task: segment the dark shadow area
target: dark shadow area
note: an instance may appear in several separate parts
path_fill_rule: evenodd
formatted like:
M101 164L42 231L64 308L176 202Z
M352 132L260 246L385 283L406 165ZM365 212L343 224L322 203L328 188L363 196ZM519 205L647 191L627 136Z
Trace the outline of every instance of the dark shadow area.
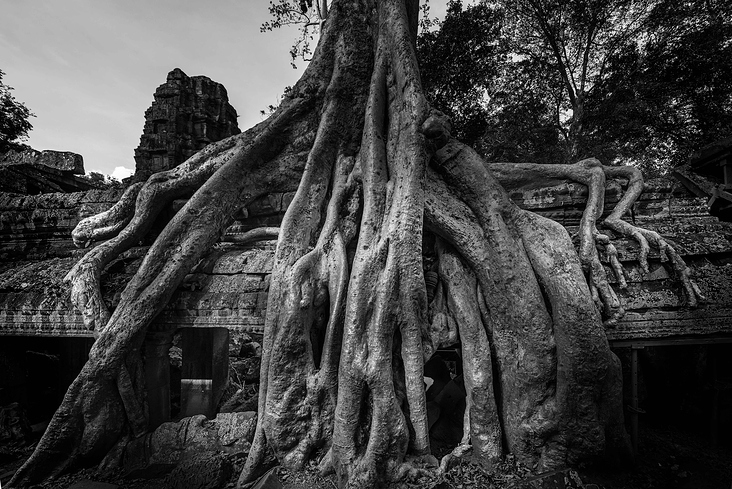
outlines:
M726 489L732 486L732 344L713 344L707 345L662 346L647 347L638 350L638 448L634 467L591 467L583 476L583 481L597 483L606 488ZM623 365L624 383L624 403L626 407L626 425L631 433L632 403L631 348L620 348L615 350Z
M644 425L662 430L676 430L704 439L709 446L732 449L732 344L714 344L710 345L660 346L641 348L638 353L638 400L641 411L640 420ZM625 406L631 405L630 348L616 350L623 364Z
M88 353L93 343L93 338L13 337L4 337L0 343L0 407L17 402L25 412L29 422L33 424L48 420L58 407L68 387L78 374L88 358Z
M462 370L462 360L459 348L440 349L425 363L424 370L426 389L426 397L431 448L434 455L439 458L451 452L460 442L463 436L463 420L466 407L466 393L463 381Z

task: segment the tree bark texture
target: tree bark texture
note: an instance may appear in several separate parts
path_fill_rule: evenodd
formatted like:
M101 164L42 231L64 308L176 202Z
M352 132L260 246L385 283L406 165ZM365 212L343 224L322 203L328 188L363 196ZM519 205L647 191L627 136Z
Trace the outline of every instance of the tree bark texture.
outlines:
M602 313L610 324L623 312L599 261L598 246L612 256L612 243L595 229L602 212L606 177L629 179L628 191L604 224L642 243L641 263L647 266L648 243L666 250L692 301L699 295L682 260L659 235L632 226L621 219L643 187L634 171L603 167L596 159L572 165L486 164L473 150L450 137L449 122L424 101L414 49L418 4L412 0L341 0L332 3L316 53L305 74L270 118L244 133L209 146L177 168L154 175L144 184L132 186L112 210L82 221L73 234L78 246L101 240L69 273L73 301L98 336L86 365L69 390L35 452L10 483L15 487L30 485L79 466L101 463L112 464L127 441L147 431L144 366L140 351L146 330L187 274L214 245L240 208L269 191L298 189L280 228L269 294L262 359L258 424L252 449L239 481L242 486L255 477L268 446L283 465L296 470L315 459L323 471L335 471L343 487L371 487L439 468L430 451L423 373L424 363L437 348L461 341L467 400L463 440L451 456L471 455L476 462L489 466L509 452L537 470L559 467L628 447L622 419L620 367L605 338ZM519 209L504 189L538 181L574 180L588 185L590 196L580 229L579 255L562 225ZM105 265L148 232L159 210L175 198L190 198L157 238L113 313L102 302L98 280ZM437 256L427 291L423 252ZM425 233L437 235L435 250L422 250Z

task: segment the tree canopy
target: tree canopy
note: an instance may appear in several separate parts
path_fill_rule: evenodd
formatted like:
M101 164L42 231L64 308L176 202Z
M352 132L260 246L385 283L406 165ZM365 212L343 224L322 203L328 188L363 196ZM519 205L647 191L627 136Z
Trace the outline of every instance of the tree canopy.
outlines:
M16 100L11 93L13 88L4 84L2 80L5 73L0 69L0 154L15 149L21 149L25 146L22 142L27 139L28 133L32 128L29 118L34 116L25 105L25 104Z
M627 42L609 61L605 76L598 87L597 94L588 105L588 117L593 122L587 136L589 146L599 148L598 154L614 153L620 160L635 161L650 171L660 171L686 162L691 154L705 145L728 136L732 130L732 25L726 2L693 0L680 2L667 0L657 3L646 18L642 42Z
M732 24L722 1L621 0L599 1L515 0L479 3L466 7L458 0L452 0L438 29L422 33L418 50L427 98L437 107L454 116L473 115L456 127L457 133L490 160L505 161L567 162L593 155L608 163L637 163L646 170L663 171L686 160L693 151L729 133L732 128L732 81L729 76L732 60ZM470 54L452 55L448 47L465 47ZM478 48L488 43L492 49Z

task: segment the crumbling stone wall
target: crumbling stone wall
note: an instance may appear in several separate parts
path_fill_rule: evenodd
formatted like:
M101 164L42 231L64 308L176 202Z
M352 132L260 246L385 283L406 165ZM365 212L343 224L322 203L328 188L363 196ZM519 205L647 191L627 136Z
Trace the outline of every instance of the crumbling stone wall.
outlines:
M87 190L97 187L91 180L81 177L85 173L82 156L76 153L47 150L41 151L28 149L23 151L9 151L4 154L0 154L0 192L9 192L26 195L32 195L51 192L71 192Z
M638 250L635 242L625 239L614 240L627 274L628 289L618 291L628 313L614 328L607 331L610 339L634 338L732 332L732 223L721 222L707 213L704 199L697 198L673 179L657 179L648 182L629 219L670 239L696 274L698 284L710 301L695 309L687 308L679 282L660 261L655 249L651 255L651 273L643 276L636 260ZM74 250L69 233L82 217L108 208L119 196L119 190L71 194L48 194L43 196L0 198L0 256L5 262L0 270L0 335L13 333L13 329L35 328L42 334L82 333L81 318L61 294L66 290L59 280L85 250ZM276 241L267 241L245 246L236 243L235 235L260 226L278 226L292 197L292 193L277 193L260 198L243 209L222 240L186 279L157 321L169 328L190 326L203 327L225 326L233 331L262 332L269 279ZM512 197L520 206L534 210L565 225L571 234L576 231L588 193L582 185L566 184L550 189L534 189L515 193ZM103 276L105 298L112 307L118 301L120 288L136 270L147 248L145 242L117 257ZM606 197L606 209L611 210L621 195L621 188L609 188ZM184 203L176 202L166 214L170 215Z
M67 193L46 193L38 195L22 195L0 192L0 261L2 269L13 266L12 262L27 261L37 261L54 258L70 258L76 250L70 238L70 232L82 218L104 211L113 205L121 197L122 189L109 189Z

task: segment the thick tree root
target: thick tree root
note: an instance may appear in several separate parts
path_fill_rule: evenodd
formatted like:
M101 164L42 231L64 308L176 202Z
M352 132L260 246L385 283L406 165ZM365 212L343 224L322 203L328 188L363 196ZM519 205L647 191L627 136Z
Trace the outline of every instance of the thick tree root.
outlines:
M75 302L98 335L88 362L72 386L33 456L14 477L11 485L28 485L80 464L96 462L125 439L145 432L145 385L140 350L148 327L193 267L215 245L239 208L260 194L300 184L279 231L258 229L234 241L278 236L265 325L257 431L239 485L254 479L268 445L288 468L298 469L318 457L322 471L335 471L343 487L373 487L436 471L439 465L430 452L423 372L424 362L438 345L459 339L462 343L467 401L463 440L452 456L470 455L487 467L509 451L535 469L553 468L601 453L608 444L624 445L619 364L608 348L594 294L610 318L621 311L599 259L598 244L612 257L612 243L595 228L602 211L606 170L595 159L560 167L514 166L501 173L449 136L449 124L438 116L427 119L429 109L422 95L414 50L417 2L412 0L343 0L333 3L315 56L304 76L273 116L252 130L206 149L180 169L153 176L144 186L130 190L113 210L81 225L74 239L82 245L92 240L112 238L92 249L70 274ZM501 186L534 178L579 180L589 186L588 206L580 226L580 257L561 225L520 210ZM114 256L135 244L148 232L159 210L174 198L191 197L162 231L110 315L99 294L100 272ZM625 227L620 218L634 200L638 182L632 181L628 193L608 224L659 247L666 244L641 230ZM423 271L422 238L425 227L439 236L436 261L426 278ZM686 267L669 253L681 275ZM612 269L622 271L616 259Z
M417 91L416 68L402 2L389 1L380 3L376 59L372 58L371 43L361 44L369 51L337 52L337 63L313 151L297 194L286 215L276 256L273 286L270 290L264 351L271 352L263 359L260 394L260 419L255 440L239 484L252 479L266 440L284 464L297 469L319 445L329 449L321 462L322 470L338 472L342 482L352 487L371 487L384 479L395 480L417 470L415 463L429 457L422 377L421 332L426 301L421 273L421 178L425 158L418 129L423 100ZM339 98L345 82L340 65L363 66L368 70L374 68L370 83L359 89L350 81L348 98ZM341 22L358 22L365 5L352 3L347 8L330 10L328 25L333 29ZM312 331L318 329L317 297L330 296L330 309L324 339L314 341ZM341 143L343 154L319 154L321 148L339 147L330 141L337 127L360 153L357 163L347 152L348 144ZM349 281L345 246L358 230L359 240ZM363 212L360 229L356 226L359 198L352 190L359 179L363 186ZM331 177L334 182L325 220L321 223L320 213ZM354 93L357 102L362 93L366 114L353 117ZM387 110L390 103L411 107L405 112ZM314 360L314 349L324 351L320 366ZM320 385L327 385L327 397L317 394ZM402 305L400 317L395 315L397 302ZM417 458L405 460L407 449ZM295 412L302 417L290 419L286 414ZM337 114L345 114L344 120L333 118Z
M346 247L357 231L356 219L360 187L353 176L356 142L361 133L363 100L358 100L368 89L368 85L352 78L354 73L341 67L368 62L368 54L345 50L346 46L337 42L325 31L319 49L334 50L332 72L317 133L297 192L285 215L275 256L274 279L270 286L260 379L259 416L253 445L239 479L239 486L243 487L256 476L268 443L286 466L295 469L301 468L314 451L324 447L331 438L336 397L337 374L348 280L348 263ZM330 15L331 26L344 22L355 22L355 18L341 17L342 11L336 8Z
M278 239L280 230L280 227L259 227L242 233L224 237L221 241L235 243L240 245L244 245L259 241Z
M64 281L70 284L72 303L81 313L86 327L98 335L110 319L109 311L102 298L100 283L101 272L110 261L142 239L152 226L159 213L175 198L188 196L199 188L212 174L242 148L236 136L209 147L180 166L152 176L144 183L135 184L126 190L120 201L107 212L82 220L71 234L77 246L87 246L94 240L112 238L89 251L67 274Z
M454 247L475 273L481 288L488 313L483 320L496 358L495 363L500 374L498 382L501 397L498 409L504 432L504 442L506 450L536 460L540 457L536 452L547 430L551 430L555 420L551 414L544 411L550 407L555 357L551 317L546 310L542 293L513 224L520 212L483 166L481 159L473 152L455 142L450 142L438 151L433 159L451 189L443 186L437 175L430 173L425 217L431 228ZM453 193L452 188L460 189L460 194ZM472 204L468 208L461 200Z
M629 210L643 191L643 180L639 170L632 167L610 167L601 165L598 160L590 158L571 165L544 165L528 163L490 163L489 167L492 173L505 188L518 188L540 182L544 185L570 180L584 184L588 189L588 200L578 231L579 245L579 254L594 299L604 314L606 326L612 326L625 314L622 305L610 285L596 249L603 249L620 287L624 289L627 285L622 266L617 258L617 251L607 235L598 232L596 226L602 215L605 189L605 178L622 178L628 180L628 189L602 224L621 235L636 241L640 246L638 260L645 274L649 271L647 257L650 250L649 243L658 249L662 261L667 261L667 256L671 258L670 265L683 285L688 304L694 308L702 297L698 288L691 279L691 272L675 249L656 232L631 225L621 219Z
M563 465L593 453L598 454L603 450L607 439L612 439L624 448L622 426L618 419L607 414L620 407L620 393L617 388L618 366L608 347L598 313L592 305L591 293L566 231L558 224L519 210L502 190L494 190L492 176L474 152L458 143L443 137L433 160L448 184L471 207L465 210L451 195L451 190L440 187L439 178L429 178L426 218L432 229L454 245L475 272L484 294L486 323L496 355L502 398L501 414L507 448L530 466L549 468ZM526 303L534 315L523 317L493 297L506 297L506 288L513 307L521 309ZM526 259L516 254L511 259L494 257L505 249L523 249ZM447 127L444 122L431 120L426 125L431 134L438 134ZM501 337L510 331L513 336L526 335L528 327L534 330L516 343L505 342ZM510 384L521 378L531 378L538 382L521 386L520 390L513 391ZM586 222L601 211L596 197L590 204ZM528 345L535 345L547 344L551 350L528 352ZM594 238L594 223L580 227L589 237ZM485 233L486 237L473 236L476 219ZM583 352L594 351L592 366L585 361ZM521 412L521 422L512 423L511 412ZM550 319L535 315L537 310L549 311ZM536 373L528 376L521 371L533 365ZM538 296L531 290L540 289L531 282L537 279L541 290ZM502 263L511 270L496 269L495 263ZM522 360L513 366L515 351ZM493 264L488 273L485 269L487 262ZM549 329L536 327L548 323ZM595 163L588 163L585 168L595 167ZM504 323L506 317L511 317L511 323ZM519 283L520 291L511 289ZM483 241L488 247L481 250Z
M706 300L698 287L691 278L691 271L680 256L674 247L665 240L657 233L653 231L634 226L621 219L631 208L643 190L643 180L640 171L633 167L604 167L607 176L614 178L624 178L628 180L628 188L621 200L617 203L612 212L604 221L604 225L624 236L636 240L640 247L638 259L642 269L645 273L649 272L647 257L650 249L649 243L657 248L662 261L666 261L670 257L671 265L678 279L682 282L687 301L690 307L696 307L699 301Z
M597 311L593 308L587 284L582 278L578 261L573 252L565 229L555 222L524 211L520 227L523 240L533 267L549 299L554 325L554 335L557 351L556 406L559 422L557 432L548 441L544 451L557 451L548 458L547 466L571 464L590 454L600 455L607 445L606 438L622 441L624 431L622 415L622 397L619 391L610 389L609 385L615 386L620 373L619 364L611 352ZM593 362L587 362L587 352L593 352ZM614 448L622 451L628 448L624 444ZM609 418L608 413L620 413Z
M349 287L332 446L336 470L342 482L350 487L372 487L384 479L398 480L413 469L404 465L407 452L421 461L430 455L423 381L423 332L426 327L426 296L422 274L421 241L423 197L422 182L425 164L425 155L418 123L426 116L426 105L420 93L418 72L412 48L411 28L403 2L389 1L380 4L380 26L360 163L364 187L364 213ZM394 113L389 107L402 107Z
M82 220L75 228L72 232L72 240L77 247L84 248L88 247L94 241L102 240L116 235L124 228L132 217L134 211L135 201L143 186L142 181L131 185L126 189L118 202L113 205L110 209L99 214L88 217Z
M604 268L601 264L597 248L598 243L609 244L609 239L597 231L596 223L602 214L604 204L605 174L599 161L595 159L586 159L572 165L541 165L528 163L512 164L491 164L489 167L493 175L507 188L514 188L531 181L549 182L554 181L570 180L585 184L588 188L588 200L580 224L578 233L579 245L579 256L593 297L605 316L607 325L614 324L625 312L616 294L610 285Z
M461 454L472 444L474 459L479 463L489 467L503 455L502 442L502 431L493 386L493 355L478 304L483 301L475 276L462 262L458 256L444 244L438 241L438 253L440 276L448 297L448 308L457 324L462 346L463 374L467 399L463 431L464 435L458 450Z
M472 453L473 446L466 440L463 440L459 445L452 450L452 452L442 457L439 465L438 474L443 475L447 473L452 468L462 459Z

